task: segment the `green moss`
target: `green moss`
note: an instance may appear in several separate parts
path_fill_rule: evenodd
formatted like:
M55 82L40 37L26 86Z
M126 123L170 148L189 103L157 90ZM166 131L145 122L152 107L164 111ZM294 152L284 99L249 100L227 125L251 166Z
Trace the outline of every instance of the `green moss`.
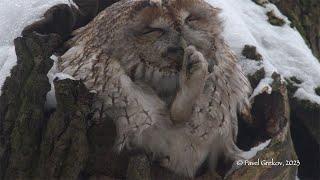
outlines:
M1 148L10 148L10 154L6 155L10 157L10 164L6 170L6 173L4 179L21 179L21 177L33 177L34 170L36 166L39 155L39 146L41 138L41 126L44 121L44 107L46 95L50 88L50 85L48 81L47 74L52 65L52 61L48 61L43 55L44 49L40 49L41 45L36 43L32 38L17 38L15 41L15 45L17 54L18 64L12 72L12 76L6 80L8 83L5 92L8 92L3 96L11 96L7 106L7 110L4 112L0 112L5 114L4 123L7 123L5 129L6 133L11 138L7 138L11 144ZM10 107L14 105L14 109Z
M285 23L286 22L282 19L276 16L273 11L271 11L267 12L267 14L269 23L275 26L283 26Z
M46 132L43 138L41 146L41 152L38 169L40 179L53 179L47 177L59 177L59 179L77 179L79 174L84 168L88 159L89 153L89 148L87 135L88 123L92 111L91 106L93 99L93 95L88 92L84 85L79 81L75 81L68 79L64 80L58 81L55 82L55 89L57 100L57 108L55 112L48 122ZM50 164L50 162L57 162L54 164Z

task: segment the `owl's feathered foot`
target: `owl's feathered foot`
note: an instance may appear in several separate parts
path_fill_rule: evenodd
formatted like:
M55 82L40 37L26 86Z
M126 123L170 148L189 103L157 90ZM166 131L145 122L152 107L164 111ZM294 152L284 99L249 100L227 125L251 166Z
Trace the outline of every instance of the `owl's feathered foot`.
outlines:
M174 123L180 123L186 121L190 116L192 112L192 108L198 96L202 92L208 73L208 63L204 57L201 52L197 51L197 49L193 46L188 46L185 51L182 70L180 74L180 88L171 107L171 118Z
M185 55L183 65L182 80L185 84L183 85L191 86L195 84L197 82L193 82L196 80L200 80L204 81L205 79L205 77L208 73L208 63L205 59L201 52L197 51L195 47L193 46L188 46L185 50ZM192 87L190 88L194 88L196 87Z

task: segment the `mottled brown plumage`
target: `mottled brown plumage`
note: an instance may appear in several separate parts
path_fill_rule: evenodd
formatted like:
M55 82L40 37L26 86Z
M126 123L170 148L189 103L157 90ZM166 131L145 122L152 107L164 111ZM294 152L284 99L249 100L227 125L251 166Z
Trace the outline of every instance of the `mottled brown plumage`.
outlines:
M240 151L235 144L237 133L237 112L247 111L249 106L247 97L250 90L250 85L237 64L235 57L224 42L220 35L221 27L218 15L219 10L200 0L171 0L159 2L155 1L151 2L143 0L124 0L113 5L100 13L91 23L75 32L75 37L67 43L71 47L60 59L59 66L60 70L73 76L77 79L82 79L88 88L97 92L104 115L112 118L116 124L118 136L115 146L121 151L124 147L129 150L139 149L153 155L154 159L159 160L163 166L185 176L193 176L201 164L208 158L213 167L219 154L233 160L239 158Z

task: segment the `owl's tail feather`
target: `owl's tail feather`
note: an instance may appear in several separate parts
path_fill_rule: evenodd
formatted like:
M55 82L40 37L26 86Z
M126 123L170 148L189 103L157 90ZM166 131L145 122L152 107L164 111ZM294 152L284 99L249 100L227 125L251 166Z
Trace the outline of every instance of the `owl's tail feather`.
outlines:
M238 148L236 144L232 141L231 143L226 143L225 149L224 153L225 161L226 162L232 163L232 165L230 169L226 172L225 177L225 178L232 174L235 170L239 169L242 166L239 166L237 162L245 160L241 155L243 152L242 150Z
M230 142L225 144L224 155L226 159L231 161L231 162L241 159L245 159L240 155L244 152L242 150L238 148L236 144L235 144L233 140Z

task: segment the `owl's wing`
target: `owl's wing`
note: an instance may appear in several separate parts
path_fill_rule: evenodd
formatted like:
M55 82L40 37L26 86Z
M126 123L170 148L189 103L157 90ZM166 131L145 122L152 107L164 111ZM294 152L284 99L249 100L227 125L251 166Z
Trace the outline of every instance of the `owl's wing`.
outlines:
M158 121L164 119L163 117L166 116L165 105L163 102L152 90L134 83L121 66L118 60L103 53L97 50L93 53L86 53L85 48L80 45L76 45L64 54L59 61L59 68L61 72L71 75L76 79L81 79L89 90L94 90L102 101L102 110L107 116L112 118L116 126L117 130L116 149L121 150L129 143L129 139L133 136L138 136L140 132L151 126Z
M198 101L194 104L191 120L188 124L189 125L190 133L197 137L199 137L201 141L206 141L212 137L217 137L220 135L224 135L228 134L231 130L230 122L233 117L234 111L234 106L230 104L229 96L230 90L225 87L225 83L222 77L219 77L218 72L210 74L206 82L204 89L204 93L200 96Z
M190 126L194 133L202 138L206 139L206 137L214 136L214 134L218 134L232 137L233 141L236 141L238 130L238 126L237 113L244 111L245 108L251 108L248 100L248 96L251 91L250 85L247 79L243 74L240 67L236 62L236 58L226 45L222 48L220 55L217 56L218 64L214 66L207 80L204 88L204 92L195 106L192 121L190 122Z
M116 147L120 150L131 145L129 143L135 137L140 136L140 133L154 124L159 121L163 121L167 119L168 115L164 102L157 96L153 90L146 88L135 83L124 73L117 61L114 61L109 64L109 67L106 73L109 78L106 78L107 84L106 88L102 92L101 96L104 100L104 104L106 113L113 119L116 125L117 129L117 136Z

